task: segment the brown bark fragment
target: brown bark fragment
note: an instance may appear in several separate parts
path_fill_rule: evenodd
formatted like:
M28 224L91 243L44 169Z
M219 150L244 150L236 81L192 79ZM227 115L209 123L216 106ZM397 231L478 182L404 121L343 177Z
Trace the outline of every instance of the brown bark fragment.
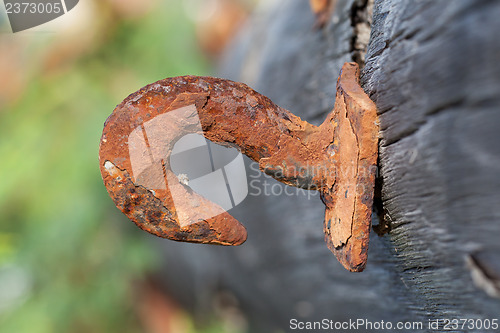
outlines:
M311 11L316 15L316 19L315 26L318 28L323 28L328 22L334 10L337 0L309 0Z

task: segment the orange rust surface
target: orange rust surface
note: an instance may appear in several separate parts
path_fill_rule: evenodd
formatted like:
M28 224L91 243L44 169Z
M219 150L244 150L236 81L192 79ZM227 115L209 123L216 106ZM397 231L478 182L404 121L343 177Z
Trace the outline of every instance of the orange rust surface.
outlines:
M177 180L170 168L169 156L175 142L188 133L197 133L214 142L236 148L259 164L261 171L288 185L320 191L326 206L324 229L328 246L346 268L352 271L361 271L366 264L378 139L375 106L359 86L357 64L345 63L337 84L337 97L334 109L321 126L313 126L241 83L209 77L185 76L165 79L149 85L130 95L117 107L106 121L100 145L99 157L101 173L108 192L119 209L142 229L161 237L181 241L227 245L239 245L247 239L246 230L240 223L220 207L204 198ZM174 208L173 197L181 198L182 207ZM214 217L203 219L203 212L211 212ZM200 119L201 127L195 127L194 118ZM165 118L164 115L176 115L181 110L180 116ZM134 168L130 158L133 150L134 157ZM162 134L147 136L145 132Z
M358 82L359 74L359 67L352 62L344 65L337 83L336 103L329 122L334 128L334 147L337 175L335 184L323 193L326 206L324 225L325 240L329 248L343 265L351 271L362 271L366 264L373 202L374 188L378 150L378 119L375 105L364 92Z

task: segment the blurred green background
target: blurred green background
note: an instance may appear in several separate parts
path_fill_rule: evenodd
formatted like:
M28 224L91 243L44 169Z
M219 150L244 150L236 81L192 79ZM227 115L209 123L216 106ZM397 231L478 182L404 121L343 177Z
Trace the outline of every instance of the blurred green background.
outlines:
M163 1L83 0L67 15L32 30L12 34L2 7L0 41L0 201L0 332L158 332L144 324L137 294L141 280L154 270L159 261L149 241L152 236L140 231L115 208L103 185L98 166L98 145L104 122L115 106L129 94L147 84L166 77L187 74L210 75L210 62L200 49L195 33L193 1ZM196 332L189 318L180 311L183 332ZM202 332L220 332L217 322Z

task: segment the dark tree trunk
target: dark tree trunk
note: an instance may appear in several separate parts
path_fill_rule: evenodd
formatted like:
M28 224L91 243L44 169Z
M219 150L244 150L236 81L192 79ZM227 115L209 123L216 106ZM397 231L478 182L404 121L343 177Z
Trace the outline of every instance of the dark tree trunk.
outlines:
M467 260L479 271L488 271L487 282L498 282L500 261L500 84L500 1L429 1L375 0L371 32L361 84L377 105L381 123L380 161L381 205L391 232L381 237L372 231L367 269L362 273L348 273L325 246L322 228L324 206L317 194L253 196L257 191L251 186L249 198L229 212L248 227L249 240L238 248L193 245L157 240L166 257L162 279L169 290L198 314L209 313L216 293L229 292L236 297L252 328L288 331L290 319L309 320L331 319L335 321L363 318L372 321L422 321L425 327L430 319L500 318L500 299L489 296L473 282ZM243 82L309 122L319 124L334 105L336 79L343 62L362 59L363 30L372 19L366 1L338 0L331 21L321 30L314 30L314 18L305 0L285 1L271 11L258 13L232 45L222 64L219 76ZM261 191L273 189L275 194L285 187L269 178L257 177L247 160L249 181L256 179Z

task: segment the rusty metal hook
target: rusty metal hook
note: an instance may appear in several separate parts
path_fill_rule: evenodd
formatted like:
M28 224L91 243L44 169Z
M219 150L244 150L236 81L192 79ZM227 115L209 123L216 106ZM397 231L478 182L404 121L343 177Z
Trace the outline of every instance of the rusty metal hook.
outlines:
M126 98L106 120L100 144L99 158L101 174L107 189L116 206L142 229L160 237L180 241L229 245L240 245L247 239L246 229L234 218L220 207L193 191L175 176L170 167L169 157L176 141L189 133L203 134L208 140L225 146L234 147L258 163L261 171L288 185L319 191L326 206L324 225L325 239L328 246L345 268L351 271L362 271L366 265L378 148L378 122L375 106L359 85L359 69L356 63L345 63L338 78L335 107L320 126L313 126L241 83L210 77L184 76L164 79L144 87Z

